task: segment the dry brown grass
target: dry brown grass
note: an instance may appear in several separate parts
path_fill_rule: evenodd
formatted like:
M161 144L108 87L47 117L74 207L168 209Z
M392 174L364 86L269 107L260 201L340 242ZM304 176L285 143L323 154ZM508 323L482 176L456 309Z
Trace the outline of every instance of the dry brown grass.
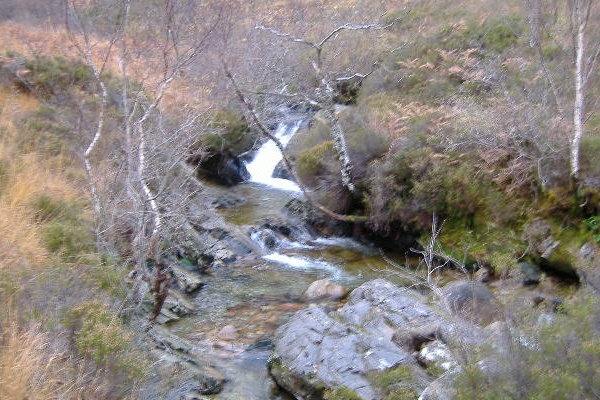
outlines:
M81 196L79 191L68 182L62 171L47 168L47 161L36 153L22 154L16 144L20 133L13 123L14 117L21 113L35 110L39 105L38 101L31 96L4 89L0 93L0 160L5 174L0 189L0 270L10 268L19 268L23 266L38 266L47 261L48 255L40 240L39 227L34 220L34 211L28 207L34 197L39 194L45 194L68 200Z
M38 326L34 325L23 327L14 322L16 318L12 313L8 313L0 324L0 359L0 400L48 400L93 399L106 398L103 394L107 391L106 383L102 379L102 374L86 372L85 362L55 348L49 335L41 331Z
M14 52L26 57L33 57L40 56L49 57L60 56L68 58L79 58L79 51L72 43L66 31L61 27L45 25L38 27L7 21L0 24L0 35L3 39L0 43L0 53L9 52ZM135 80L144 81L149 88L155 87L157 82L162 79L161 68L163 60L156 56L159 52L149 52L143 56L130 56L128 71ZM190 86L186 79L175 79L166 92L163 103L170 109L178 109L182 107L206 107L206 100L198 98L200 91L196 88ZM108 40L93 38L94 46L93 53L96 64L100 66L110 45ZM114 75L120 75L118 52L113 47L112 56L108 60L107 69ZM135 48L141 47L155 48L157 44L130 41L127 45L132 47L132 54L137 54Z

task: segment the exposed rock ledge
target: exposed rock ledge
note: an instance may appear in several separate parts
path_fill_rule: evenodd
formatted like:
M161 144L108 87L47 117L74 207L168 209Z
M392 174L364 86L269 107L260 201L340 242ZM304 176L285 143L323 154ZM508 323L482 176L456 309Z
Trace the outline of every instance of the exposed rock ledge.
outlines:
M352 292L347 303L339 310L328 314L323 308L314 306L299 312L286 324L279 328L275 336L275 350L270 363L270 371L278 384L299 399L310 400L322 399L350 393L358 399L377 400L393 394L405 393L410 397L416 397L430 384L430 379L413 354L424 341L431 341L446 329L444 320L414 291L400 288L381 278L364 284Z

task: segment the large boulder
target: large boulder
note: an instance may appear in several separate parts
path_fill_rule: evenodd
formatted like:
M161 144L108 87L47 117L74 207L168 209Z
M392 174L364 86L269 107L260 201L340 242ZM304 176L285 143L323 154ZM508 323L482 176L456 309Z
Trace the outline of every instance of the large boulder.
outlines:
M413 355L415 349L411 344L415 340L407 340L401 344L394 342L395 333L399 330L406 332L421 332L425 330L433 335L445 325L443 319L424 303L418 294L408 289L401 289L387 281L379 279L364 284L351 293L346 304L340 310L328 313L322 307L312 306L295 314L290 321L277 330L274 341L274 352L270 362L270 371L277 383L299 399L311 400L339 394L351 395L359 399L376 400L404 394L416 397L429 383L429 379Z
M460 280L451 282L442 288L442 305L452 314L457 315L466 320L486 325L495 320L500 316L498 306L493 295L485 285L479 282L470 280Z
M250 180L250 175L243 160L228 151L213 154L198 162L198 172L208 178L212 179L218 183L228 186L232 186Z
M527 241L530 250L529 254L533 263L539 265L540 268L549 273L562 276L567 278L576 279L578 278L577 272L573 263L574 259L569 253L566 248L567 246L555 237L553 233L558 233L549 222L541 219L536 219L526 224L523 235L523 239Z

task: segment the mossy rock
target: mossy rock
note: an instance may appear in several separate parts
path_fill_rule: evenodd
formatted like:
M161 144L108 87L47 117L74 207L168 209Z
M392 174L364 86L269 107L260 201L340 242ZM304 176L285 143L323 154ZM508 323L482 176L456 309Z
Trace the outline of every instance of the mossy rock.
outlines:
M364 400L360 396L353 391L343 386L342 388L326 390L324 393L323 398L325 400Z
M254 132L250 130L249 126L243 114L233 110L221 110L215 114L213 121L210 126L214 132L200 136L193 146L194 149L201 148L206 151L215 153L228 152L236 156L251 150L256 140L256 136Z

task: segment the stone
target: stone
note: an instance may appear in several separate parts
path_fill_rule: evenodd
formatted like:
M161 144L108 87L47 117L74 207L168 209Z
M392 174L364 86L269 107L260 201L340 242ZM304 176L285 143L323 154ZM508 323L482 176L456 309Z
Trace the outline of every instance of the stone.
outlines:
M541 270L536 266L530 263L526 262L519 262L518 264L522 277L522 283L527 286L539 284L541 277Z
M345 297L347 293L347 289L340 285L326 280L317 280L312 283L307 289L302 296L303 300L308 302L312 301L325 300L339 300Z
M237 329L232 325L225 325L218 333L218 337L223 340L235 340L238 336Z
M225 152L213 154L199 162L198 172L203 174L207 177L212 179L218 183L227 186L232 186L250 180L250 175L246 168L245 163L241 159L230 152L226 151Z
M214 200L213 199L212 204L217 208L232 208L237 207L245 203L246 201L244 198L232 193L226 193L219 196Z
M289 180L294 181L294 179L288 168L284 164L283 160L278 163L273 171L272 176L274 178L286 179Z
M442 293L441 304L452 314L457 315L469 321L481 324L486 325L499 317L500 313L493 295L486 286L479 282L468 280L459 280L451 282L442 288Z
M382 399L384 389L371 379L373 375L384 374L401 368L408 377L405 382L394 382L419 394L429 383L427 375L418 364L411 351L393 342L394 332L401 328L417 330L421 326L427 326L430 331L437 331L445 321L423 302L423 298L409 289L402 289L381 278L361 285L348 296L348 302L339 310L328 313L324 308L314 305L298 312L276 331L273 342L274 350L270 363L270 372L278 384L297 398L312 399L321 399L325 390L334 391L344 388L352 392L361 399L370 400Z
M599 290L600 288L600 247L591 241L584 244L579 251L579 263L578 274L581 281L587 285Z
M180 317L192 314L196 309L196 307L185 294L179 292L175 290L170 290L165 300L161 311L166 310L170 311Z
M456 396L456 388L455 390L456 377L458 370L456 369L445 373L429 384L419 397L418 400L454 400Z
M178 286L185 292L189 294L193 293L199 289L204 285L199 275L189 271L177 265L172 265L171 268L174 277L177 282Z
M418 354L418 360L428 368L434 367L439 370L446 371L453 369L458 365L449 347L444 343L439 340L435 340L422 346Z

